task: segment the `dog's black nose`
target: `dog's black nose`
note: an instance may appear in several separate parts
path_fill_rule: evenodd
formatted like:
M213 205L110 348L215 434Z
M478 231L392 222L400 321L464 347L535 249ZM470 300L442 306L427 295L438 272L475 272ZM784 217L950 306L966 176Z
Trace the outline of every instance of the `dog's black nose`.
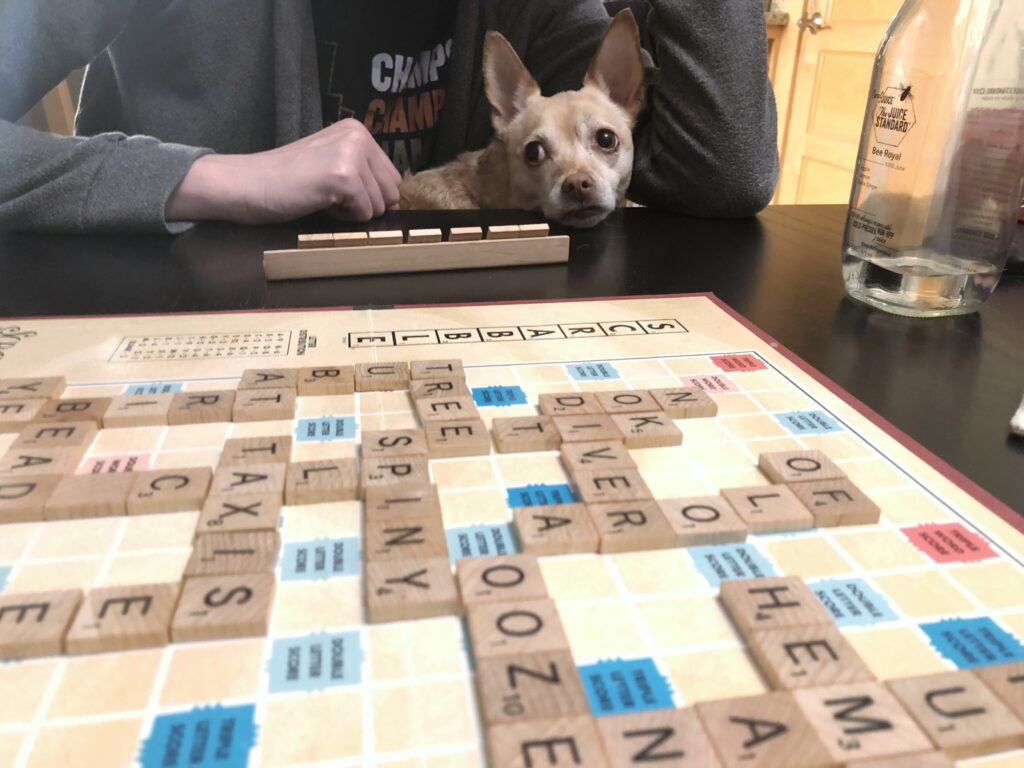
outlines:
M594 179L589 175L582 173L575 173L566 177L562 185L561 190L563 195L575 201L583 202L589 199L595 184Z

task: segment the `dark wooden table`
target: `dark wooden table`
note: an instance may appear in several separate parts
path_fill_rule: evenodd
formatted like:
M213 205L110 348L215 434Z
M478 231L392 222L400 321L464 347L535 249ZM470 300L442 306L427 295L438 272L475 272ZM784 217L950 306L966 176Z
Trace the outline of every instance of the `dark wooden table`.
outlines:
M641 209L622 210L596 229L573 234L572 253L568 266L266 283L261 272L261 253L266 248L291 247L298 231L329 231L341 227L318 217L289 226L253 229L205 224L179 237L119 236L70 237L0 234L0 316L62 315L490 301L658 294L710 291L1013 509L1024 513L1024 440L1009 435L1008 422L1024 391L1024 275L1008 274L979 314L947 319L915 320L888 315L844 298L839 255L845 206L772 207L753 220L721 221L689 219ZM395 213L373 224L376 229L532 221L526 213L493 212Z

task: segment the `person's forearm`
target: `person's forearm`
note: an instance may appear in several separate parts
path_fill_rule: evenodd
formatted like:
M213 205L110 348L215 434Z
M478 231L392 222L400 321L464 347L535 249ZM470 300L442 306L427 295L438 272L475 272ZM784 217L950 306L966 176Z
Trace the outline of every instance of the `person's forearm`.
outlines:
M244 156L209 154L196 159L180 183L167 200L165 216L168 221L186 221L219 220L246 223L251 217L246 192L252 186L250 167Z

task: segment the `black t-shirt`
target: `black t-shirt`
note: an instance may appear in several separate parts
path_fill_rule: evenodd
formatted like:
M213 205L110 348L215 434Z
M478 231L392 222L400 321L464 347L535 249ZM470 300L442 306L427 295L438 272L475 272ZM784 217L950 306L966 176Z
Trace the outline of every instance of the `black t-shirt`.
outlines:
M456 0L376 0L372 3L361 0L313 0L314 15L324 120L325 126L350 116L363 122L398 169L417 171L429 165L439 116L444 106Z

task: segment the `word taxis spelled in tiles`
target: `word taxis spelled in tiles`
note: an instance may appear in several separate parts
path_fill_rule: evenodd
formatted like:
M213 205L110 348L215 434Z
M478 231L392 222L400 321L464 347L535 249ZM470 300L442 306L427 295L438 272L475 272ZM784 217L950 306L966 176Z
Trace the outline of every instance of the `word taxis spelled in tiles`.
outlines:
M561 435L556 429L553 419L549 416L542 415L534 417L499 417L492 420L491 426L497 451L501 453L538 452L558 450L562 443Z
M661 408L673 419L703 418L717 415L718 407L714 400L699 388L668 388L649 390L652 396Z
M543 599L548 596L546 586L536 558L529 555L508 555L496 557L472 557L460 558L456 564L456 576L462 601L465 606L497 602L509 602L521 600Z
M257 389L295 389L297 385L298 371L294 369L250 369L243 372L238 385L238 391Z
M38 378L0 379L0 401L31 399L52 399L59 398L66 388L66 381L64 377L44 377Z
M966 669L936 674L890 680L888 687L929 737L938 747L951 756L963 758L1016 749L1024 746L1024 724L981 679Z
M612 420L623 435L625 447L635 449L677 446L683 443L683 434L666 413L659 411L655 412L637 412L619 413L612 415Z
M364 457L380 458L412 456L426 456L428 452L425 434L422 429L410 429L406 430L374 431L364 431L361 436L361 452Z
M210 495L231 495L242 494L246 495L267 493L282 494L285 481L286 465L279 463L269 463L265 464L249 464L219 467L214 473L210 488Z
M280 463L287 463L291 455L292 445L292 436L278 436L228 439L225 443L218 466L233 466L249 464Z
M569 645L555 603L548 599L477 604L468 607L467 620L474 656L478 660L483 659L532 653L558 651L569 651Z
M677 546L678 538L656 502L652 500L644 500L601 504L588 504L587 508L600 537L600 552L621 552L672 548Z
M181 512L201 509L206 498L213 476L212 471L206 467L184 469L154 470L135 474L126 503L126 510L128 515Z
M27 475L23 476L0 477L0 524L39 521L43 520L45 507L61 479L59 475Z
M460 608L455 583L447 556L414 560L367 560L364 564L364 577L366 618L369 623L378 623L459 614Z
M759 454L758 467L772 483L783 484L823 480L834 480L844 478L845 474L821 451L779 451Z
M276 531L279 524L282 508L281 494L239 494L224 496L212 495L208 497L202 508L196 527L197 534L215 532Z
M415 361L410 364L410 376L412 380L443 378L460 378L464 379L465 375L463 363L458 359L445 359L441 360L435 360Z
M814 518L789 487L784 485L768 485L721 489L720 493L731 505L748 526L751 533L762 533L805 530L812 528L814 524Z
M447 458L477 456L487 456L491 450L491 437L482 419L445 422L431 422L425 425L426 438L429 453L432 458Z
M760 695L696 703L696 709L724 765L733 768L756 766L760 768L823 768L834 764L812 727L801 712L792 695L786 692L773 692Z
M178 425L206 423L230 422L236 394L235 390L224 390L222 391L204 391L176 393L173 398L171 407L168 413L168 424L173 426Z
M355 392L362 392L404 390L409 389L409 365L404 362L379 362L375 363L356 364L354 370Z
M179 583L122 586L93 589L87 592L68 631L65 640L66 652L71 655L164 646L169 642L169 627L179 591Z
M774 688L787 690L847 683L872 681L874 676L836 626L812 625L755 631L748 636L749 647L763 673Z
M117 473L113 474L63 476L46 503L44 514L45 520L61 520L96 517L122 516L127 514L127 498L136 479L131 473Z
M185 577L257 573L271 571L275 568L280 547L280 537L277 531L257 531L234 533L205 533L196 537L193 551L185 569Z
M933 744L904 710L890 691L878 682L860 682L819 688L798 689L792 693L805 717L818 734L833 761L844 764L862 758L877 758L932 751Z
M262 388L260 389L240 390L235 399L232 410L232 420L236 422L268 421L287 420L294 418L296 402L296 393L294 389L275 388Z
M485 724L490 725L565 716L589 714L589 706L572 655L567 651L548 652L479 659L476 668L476 683L481 715Z
M597 552L600 546L600 535L586 506L577 502L572 504L527 506L516 507L513 512L517 533L524 552L536 556Z
M360 486L358 461L353 458L333 459L291 463L287 467L285 485L285 503L289 505L302 505L354 500L358 498Z
M240 576L224 576L189 578L185 582L171 625L171 638L175 642L204 641L208 640L266 636L277 582L271 572Z
M709 496L662 500L658 502L662 512L677 535L680 546L707 546L741 542L746 539L748 532L747 525L721 496Z
M751 632L760 629L817 625L829 626L833 624L831 616L807 585L798 577L787 576L758 579L726 580L720 584L719 599L742 635L748 638Z
M297 379L297 393L300 397L313 396L324 396L347 395L354 393L354 366L340 366L338 367L316 367L300 369Z
M434 398L419 399L415 401L416 413L424 424L434 421L452 421L475 420L479 419L479 412L471 396L459 395Z
M41 400L0 401L0 433L18 433L29 423L34 420L47 401Z
M616 715L598 718L596 722L606 754L611 765L618 767L655 765L667 768L719 768L721 764L695 709L667 709Z
M605 412L595 393L568 392L570 393L548 393L539 395L538 406L541 414L555 416L601 414Z
M67 630L81 603L83 595L82 590L72 590L0 595L0 660L13 660L63 654L64 650L64 640Z
M102 417L102 425L104 429L115 428L123 428L145 426L160 426L168 424L168 415L174 399L174 394L161 394L142 396L128 395L114 397Z
M865 493L847 479L838 479L796 483L790 486L791 490L814 517L816 527L826 527L873 524L879 522L881 510Z
M585 766L589 768L608 768L625 764L608 762L603 752L593 718L580 716L549 719L537 721L493 726L487 730L488 755L490 768L540 768L544 766ZM708 763L708 768L714 768L714 764Z

